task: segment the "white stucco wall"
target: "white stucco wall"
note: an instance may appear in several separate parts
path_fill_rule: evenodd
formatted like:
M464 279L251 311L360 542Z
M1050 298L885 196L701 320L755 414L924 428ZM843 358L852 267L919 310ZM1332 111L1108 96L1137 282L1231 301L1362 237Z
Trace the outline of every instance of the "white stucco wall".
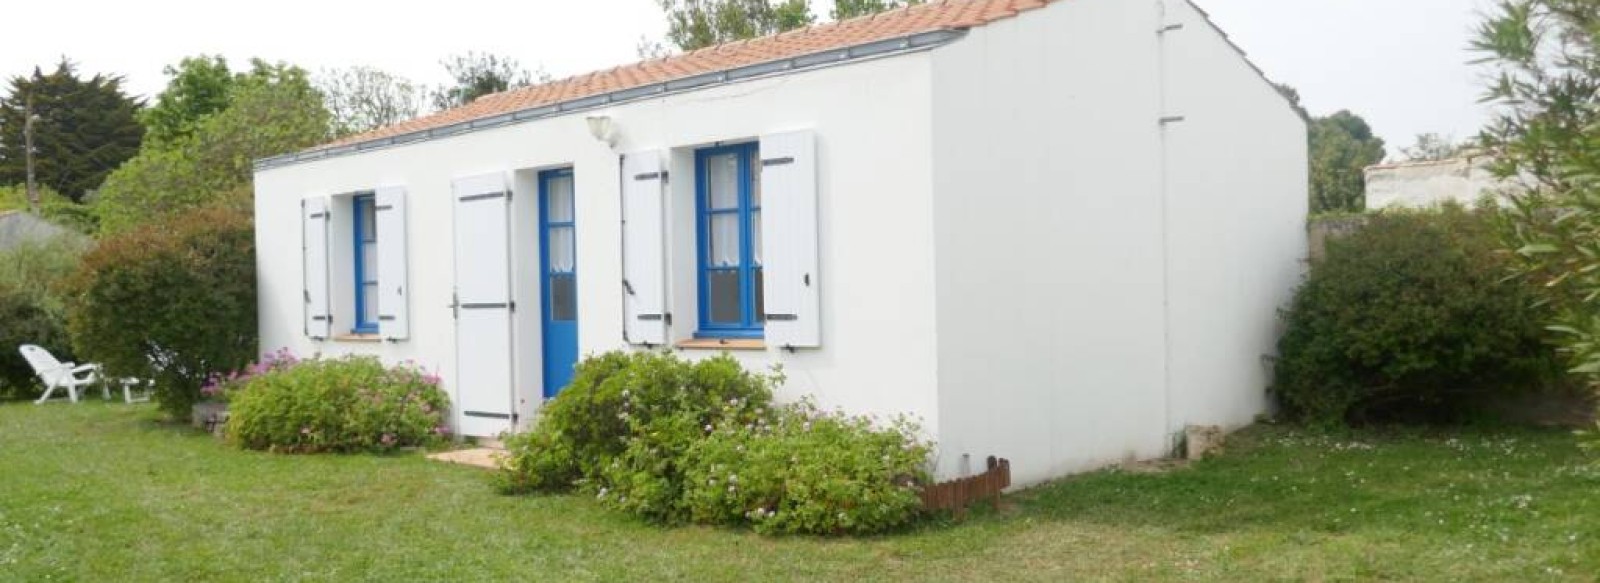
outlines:
M823 348L786 353L776 349L735 354L752 370L781 363L788 378L782 397L815 394L821 404L861 413L911 413L924 417L930 435L937 434L931 200L929 58L923 53L752 81L621 105L602 112L616 119L621 141L614 152L588 135L584 113L258 172L256 203L262 348L288 347L301 354L375 353L390 361L412 359L454 379L454 325L450 308L453 276L451 180L456 177L496 171L515 171L513 251L518 306L537 306L534 170L566 166L575 168L579 289L579 343L584 354L623 348L618 154L649 149L672 150L669 248L673 339L690 338L696 323L692 148L720 141L746 141L771 132L810 128L818 135ZM309 340L302 333L299 201L302 197L343 193L391 184L408 187L410 212L411 339L394 344ZM516 380L524 419L532 418L540 385L537 309L517 310ZM349 327L348 289L334 288L337 326ZM335 231L334 249L350 238ZM686 350L691 358L711 354ZM349 278L335 268L334 279Z
M1169 453L1174 433L1189 421L1238 425L1265 408L1263 356L1275 342L1275 309L1290 296L1305 252L1305 137L1303 121L1188 3L1169 0L1165 18L1159 2L1074 0L976 30L965 40L933 52L935 207L940 370L940 466L978 472L986 455L1009 457L1019 485L1128 459L1157 457ZM1168 24L1183 24L1164 47L1156 30ZM1164 116L1186 116L1163 129Z
M1501 181L1489 171L1490 157L1478 156L1437 161L1376 165L1365 169L1366 189L1366 208L1376 210L1390 208L1425 208L1449 201L1471 206L1484 196L1496 196L1502 191L1519 189L1516 181Z
M1275 353L1280 330L1279 308L1287 305L1302 276L1307 249L1305 224L1308 204L1307 136L1305 122L1267 80L1249 66L1191 4L1169 0L1167 21L1184 27L1164 35L1166 115L1185 118L1165 126L1168 335L1167 341L1168 429L1175 434L1188 424L1219 425L1232 429L1249 423L1268 406L1270 369L1265 357Z
M1161 455L1164 443L1162 278L1157 116L1156 15L1153 3L1112 0L1072 0L974 30L968 38L933 52L935 205L940 372L940 468L981 471L985 455L1010 458L1016 482L1024 485L1119 459Z

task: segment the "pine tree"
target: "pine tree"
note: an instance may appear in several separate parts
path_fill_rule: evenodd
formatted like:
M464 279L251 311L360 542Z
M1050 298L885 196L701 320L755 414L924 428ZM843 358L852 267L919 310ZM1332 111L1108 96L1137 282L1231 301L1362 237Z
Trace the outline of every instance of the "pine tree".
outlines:
M40 116L34 126L34 162L37 182L81 203L87 193L99 187L109 173L138 152L144 131L136 118L142 102L123 93L121 77L98 74L87 79L79 78L74 63L63 58L52 73L45 74L37 67L31 76L17 76L10 79L8 96L0 100L0 184L16 184L26 181L26 156L23 131L31 100L31 114Z

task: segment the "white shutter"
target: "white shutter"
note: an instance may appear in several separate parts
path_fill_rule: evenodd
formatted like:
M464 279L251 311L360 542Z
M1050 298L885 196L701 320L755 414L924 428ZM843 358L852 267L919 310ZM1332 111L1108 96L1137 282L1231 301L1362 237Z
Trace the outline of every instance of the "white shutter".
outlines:
M460 421L459 433L472 436L494 436L513 427L515 423L513 379L514 344L512 334L513 303L510 251L510 190L504 173L458 178L453 183L454 197L455 311L456 327L456 397L454 402Z
M818 253L817 157L815 134L809 130L763 136L760 141L762 205L762 230L764 287L765 339L768 344L787 348L821 346Z
M407 241L408 237L407 222L406 192L403 187L377 188L375 195L378 277L378 322L380 335L386 340L401 340L409 337Z
M314 339L327 339L330 335L332 317L329 299L328 247L329 207L327 197L310 197L302 200L303 283L304 323L305 334Z
M664 279L665 248L664 239L664 204L666 177L661 152L651 151L624 155L622 174L624 237L623 256L624 332L627 342L634 344L661 345L667 341Z

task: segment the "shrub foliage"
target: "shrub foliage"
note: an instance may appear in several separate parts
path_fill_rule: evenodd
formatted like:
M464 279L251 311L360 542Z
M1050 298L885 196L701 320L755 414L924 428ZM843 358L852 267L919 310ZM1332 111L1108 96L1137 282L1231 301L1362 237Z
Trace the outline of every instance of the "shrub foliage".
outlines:
M240 368L254 357L257 341L257 323L253 225L248 214L224 207L206 207L186 212L171 220L102 239L84 258L83 263L66 284L70 292L68 320L73 346L82 357L104 364L108 375L156 379L156 397L163 410L178 416L186 415L210 373Z
M449 399L439 387L438 377L410 366L387 368L375 357L353 356L337 359L315 359L298 361L279 354L249 368L248 378L228 384L229 419L225 430L230 441L244 448L289 453L353 452L383 452L401 448L435 444L447 435L445 420Z
M1279 345L1275 389L1291 415L1322 424L1456 413L1486 392L1517 389L1547 378L1556 370L1551 350L1541 342L1543 315L1535 307L1535 291L1519 281L1507 281L1508 257L1498 251L1490 210L1468 211L1457 206L1436 211L1374 214L1364 228L1345 239L1330 241L1325 259L1315 264L1286 314L1287 329Z
M879 428L871 419L822 413L809 403L781 406L772 404L772 391L782 376L750 374L728 355L692 363L661 353L608 353L581 362L572 384L546 405L533 432L511 437L498 483L507 493L578 490L594 495L604 505L662 523L748 524L760 532L837 534L882 532L907 524L916 517L930 447L919 440L919 428L904 420Z
M73 357L66 330L65 309L59 283L75 269L85 245L74 236L63 236L43 242L29 242L0 253L0 400L19 399L37 397L40 389L32 370L18 351L19 345L36 343L64 361Z

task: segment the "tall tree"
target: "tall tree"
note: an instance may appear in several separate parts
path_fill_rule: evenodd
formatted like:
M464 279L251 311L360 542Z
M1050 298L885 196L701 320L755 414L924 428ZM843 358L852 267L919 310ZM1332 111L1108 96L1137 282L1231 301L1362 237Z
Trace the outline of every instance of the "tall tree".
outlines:
M1386 154L1384 141L1376 136L1363 118L1346 110L1342 110L1332 115L1313 119L1310 128L1311 199L1310 204L1312 212L1359 211L1365 209L1365 168L1382 161Z
M202 119L226 108L236 81L225 59L220 56L201 55L183 58L177 66L168 65L162 70L169 79L166 88L156 96L154 104L140 116L147 129L147 138L156 143L169 143L190 135Z
M341 136L363 132L395 124L417 116L422 112L426 95L424 89L408 80L375 68L358 66L345 69L324 71L317 81L317 85L324 95L328 111L331 116L334 135Z
M75 64L64 58L49 75L36 68L31 76L17 76L10 79L8 95L0 101L0 184L19 183L26 181L25 121L30 113L39 117L33 125L34 164L38 183L49 187L75 201L82 201L87 193L99 187L109 173L139 151L143 130L136 118L142 102L123 93L121 77L98 74L86 79L78 77Z
M922 4L926 0L834 0L834 7L831 16L836 20L841 20L868 15L912 5Z
M480 97L549 80L550 76L541 69L530 71L513 58L487 53L468 52L464 55L456 55L441 62L453 80L453 85L439 87L433 91L432 98L434 107L442 110L465 105Z
M684 52L734 41L769 35L810 25L816 20L805 0L657 0L667 17L669 25L667 39Z
M248 204L254 160L317 145L330 137L330 123L322 94L313 86L306 72L298 67L255 60L252 72L237 79L225 109L201 118L190 134L168 142L150 142L137 155L108 177L94 206L104 232L116 233L190 209L222 201Z

